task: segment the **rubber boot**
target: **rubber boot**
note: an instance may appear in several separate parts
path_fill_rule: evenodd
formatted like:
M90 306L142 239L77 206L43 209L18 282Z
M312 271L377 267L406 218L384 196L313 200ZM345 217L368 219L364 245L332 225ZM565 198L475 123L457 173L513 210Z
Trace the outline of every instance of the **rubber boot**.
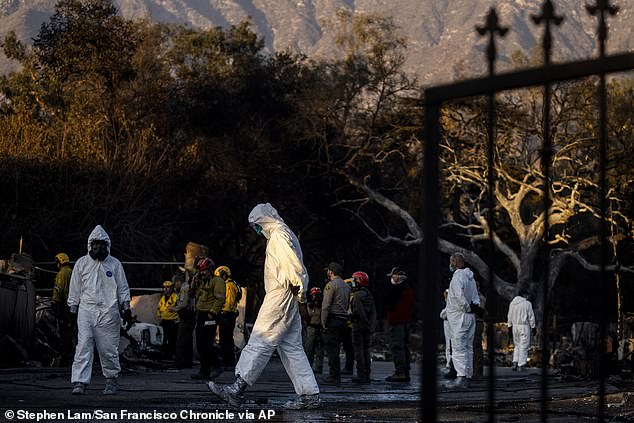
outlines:
M244 392L248 385L239 375L233 384L225 385L221 385L211 381L207 383L208 388L217 396L224 401L231 407L238 410L244 400Z

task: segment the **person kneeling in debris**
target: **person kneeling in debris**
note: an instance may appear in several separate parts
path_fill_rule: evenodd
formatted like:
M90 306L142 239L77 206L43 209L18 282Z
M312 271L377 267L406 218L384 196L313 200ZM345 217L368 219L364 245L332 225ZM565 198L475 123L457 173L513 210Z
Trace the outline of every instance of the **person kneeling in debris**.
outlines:
M71 381L74 385L73 394L83 394L91 380L93 352L95 345L99 354L103 374L106 379L106 385L103 393L107 395L114 394L118 389L117 378L121 369L119 361L119 348L121 321L120 312L126 322L130 322L132 318L130 308L130 292L125 273L119 260L109 255L111 245L109 236L101 226L97 225L88 238L88 254L78 259L72 273L68 301L71 313L77 314L78 340L73 363Z
M318 385L302 346L302 326L299 312L298 301L305 302L305 291L308 285L308 275L303 262L303 256L298 239L271 205L267 203L257 205L251 212L248 219L249 223L258 235L262 234L267 238L266 255L264 266L265 297L257 317L248 343L242 351L235 370L236 378L235 382L229 385L219 385L212 381L208 383L209 389L217 396L234 408L239 408L244 400L244 390L256 382L270 359L273 352L277 351L298 396L297 400L287 402L284 407L290 409L305 409L316 408L320 405Z

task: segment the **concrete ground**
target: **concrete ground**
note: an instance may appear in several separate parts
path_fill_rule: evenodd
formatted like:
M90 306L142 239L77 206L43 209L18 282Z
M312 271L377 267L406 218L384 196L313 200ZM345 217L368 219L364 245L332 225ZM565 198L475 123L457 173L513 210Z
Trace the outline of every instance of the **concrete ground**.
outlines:
M257 383L247 391L245 404L240 417L236 411L231 414L222 403L209 392L205 384L189 378L196 370L182 370L135 368L125 368L120 377L120 390L116 396L102 396L104 380L98 367L93 369L93 381L84 396L71 396L70 368L25 368L0 370L0 422L31 421L113 422L160 421L248 421L309 422L420 422L421 401L426 399L421 390L420 370L415 366L410 384L387 383L383 380L394 371L392 362L373 362L373 383L369 385L355 385L345 376L340 386L328 386L320 384L322 404L321 409L306 411L283 411L282 404L294 396L294 391L279 359L273 358ZM540 369L531 369L523 373L512 372L509 368L497 368L496 403L496 422L540 422ZM549 422L575 422L596 421L596 382L560 382L555 375L549 377ZM462 392L447 392L440 387L438 401L438 422L487 422L488 380L473 381L469 390ZM607 421L634 422L634 383L614 382L607 385ZM233 374L226 372L216 380L222 383L234 381Z

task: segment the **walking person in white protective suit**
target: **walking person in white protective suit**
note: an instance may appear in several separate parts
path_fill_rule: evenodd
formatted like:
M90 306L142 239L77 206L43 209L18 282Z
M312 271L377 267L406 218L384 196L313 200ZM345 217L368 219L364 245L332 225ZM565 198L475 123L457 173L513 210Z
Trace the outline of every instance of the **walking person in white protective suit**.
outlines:
M296 400L287 402L284 407L288 409L307 409L316 408L320 405L319 389L309 362L302 346L302 327L298 305L298 301L304 302L308 281L308 277L298 239L271 205L267 203L257 205L251 212L248 218L250 224L257 234L263 234L267 239L266 255L264 269L265 296L247 345L243 349L235 369L236 379L234 383L229 385L221 385L209 381L208 386L212 392L234 408L239 408L243 401L245 388L254 384L267 364L274 350L277 351L298 396Z
M476 319L474 312L481 304L472 270L465 268L465 259L461 253L454 253L450 258L450 270L453 274L448 290L446 312L451 331L451 346L452 350L451 359L457 374L456 378L444 386L450 389L466 389L473 374L473 343L475 331Z
M513 298L510 304L508 314L508 327L512 329L513 341L514 345L513 362L512 370L517 370L521 371L525 370L530 342L531 332L536 329L535 318L531 302L527 298L529 293L525 290L521 290L517 296Z
M120 371L119 354L118 350L121 324L120 312L128 323L131 319L129 286L122 266L119 260L109 255L110 249L110 238L101 226L97 225L88 238L88 254L78 259L72 273L68 301L71 312L77 315L78 339L72 369L71 381L74 385L73 394L83 394L86 386L90 383L93 360L93 350L96 345L106 383L103 393L107 395L114 394L118 389L117 378Z

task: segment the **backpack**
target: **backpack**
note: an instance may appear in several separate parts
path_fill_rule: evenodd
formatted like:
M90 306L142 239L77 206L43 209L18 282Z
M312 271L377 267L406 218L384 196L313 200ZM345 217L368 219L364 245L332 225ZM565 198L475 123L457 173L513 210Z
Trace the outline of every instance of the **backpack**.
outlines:
M228 279L227 281L232 283L236 286L237 290L236 299L236 304L239 303L242 297L242 289L240 285L234 280L232 279Z

